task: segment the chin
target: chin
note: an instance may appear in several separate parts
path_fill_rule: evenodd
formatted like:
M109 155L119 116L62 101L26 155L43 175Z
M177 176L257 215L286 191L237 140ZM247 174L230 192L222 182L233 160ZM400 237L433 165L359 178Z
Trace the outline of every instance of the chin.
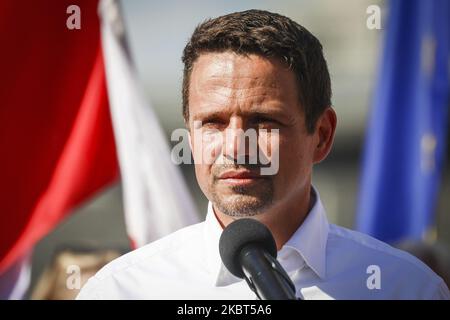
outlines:
M234 217L248 217L260 215L266 212L271 205L270 198L265 198L257 197L250 195L234 194L234 195L215 197L213 197L213 202L216 207L224 214Z

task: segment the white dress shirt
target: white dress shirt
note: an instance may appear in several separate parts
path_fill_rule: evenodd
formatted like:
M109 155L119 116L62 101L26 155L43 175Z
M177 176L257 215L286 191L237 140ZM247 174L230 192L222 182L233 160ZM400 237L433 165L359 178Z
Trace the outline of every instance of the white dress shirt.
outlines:
M278 253L277 258L296 286L296 295L304 299L450 299L450 293L443 280L424 264L413 256L390 246L366 235L328 223L325 211L317 191L313 190L316 195L315 204L302 224ZM209 202L206 221L182 229L157 241L133 251L109 263L87 282L76 299L256 299L256 295L250 289L245 281L232 275L222 264L218 248L222 229Z

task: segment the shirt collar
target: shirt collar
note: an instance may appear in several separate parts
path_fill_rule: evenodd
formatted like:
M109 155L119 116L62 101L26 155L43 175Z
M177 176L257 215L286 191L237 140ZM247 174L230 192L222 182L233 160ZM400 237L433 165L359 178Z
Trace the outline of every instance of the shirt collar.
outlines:
M326 247L329 229L329 224L326 216L326 212L321 201L319 194L316 189L312 187L312 193L314 204L301 226L297 229L291 237L285 244L279 252L280 256L285 249L295 250L304 260L307 265L322 279L326 277Z
M328 237L329 226L325 210L320 199L319 193L313 186L311 189L314 205L301 225L284 245L278 253L279 260L291 256L293 252L298 256L322 279L326 277L326 245ZM222 263L219 251L219 242L222 231L223 230L213 211L212 203L209 201L204 231L206 251L206 260L207 266L210 271L216 286L225 286L237 282L241 280L230 273ZM280 261L283 266L283 261Z

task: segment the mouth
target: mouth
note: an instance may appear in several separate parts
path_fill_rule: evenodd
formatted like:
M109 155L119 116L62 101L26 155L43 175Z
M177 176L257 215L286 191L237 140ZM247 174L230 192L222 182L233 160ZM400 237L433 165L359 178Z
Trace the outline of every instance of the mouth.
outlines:
M267 178L260 175L250 171L246 170L240 170L238 171L227 171L221 174L218 179L219 181L228 185L235 185L233 186L240 185L238 186L254 184L259 182Z

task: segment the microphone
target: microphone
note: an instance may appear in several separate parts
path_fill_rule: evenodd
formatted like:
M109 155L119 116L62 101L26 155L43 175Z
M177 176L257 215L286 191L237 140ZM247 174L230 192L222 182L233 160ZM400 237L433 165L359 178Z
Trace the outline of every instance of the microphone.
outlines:
M247 218L243 218L232 222L224 229L219 242L219 252L224 265L232 274L240 278L244 278L252 291L254 291L260 300L297 300L295 293L295 286L285 271L276 259L277 253L276 243L269 229L263 224L256 220Z

